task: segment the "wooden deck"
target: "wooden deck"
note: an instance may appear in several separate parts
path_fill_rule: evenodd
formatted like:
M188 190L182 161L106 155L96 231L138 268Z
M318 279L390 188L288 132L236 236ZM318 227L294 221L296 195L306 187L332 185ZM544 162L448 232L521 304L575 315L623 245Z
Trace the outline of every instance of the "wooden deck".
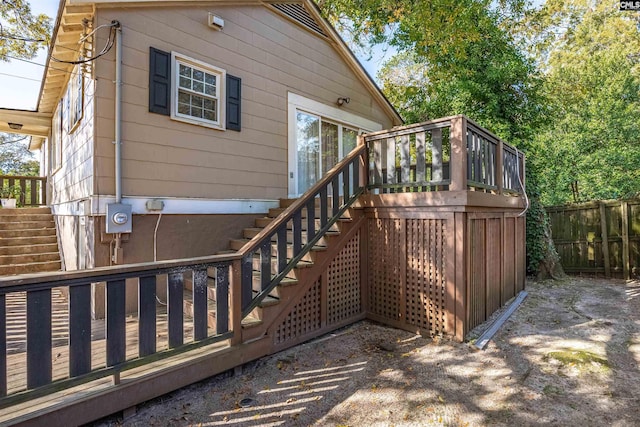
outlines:
M449 335L462 342L468 330L486 319L524 286L525 270L524 155L461 115L359 136L359 145L302 196L294 201L232 254L101 268L89 270L0 278L0 320L6 316L7 324L0 323L0 424L64 426L82 424L124 409L365 318L417 332ZM95 284L104 282L105 321L91 321L91 304L99 304L92 293ZM126 302L135 296L138 308L135 317L128 314ZM215 303L211 306L210 291L215 293ZM165 294L167 306L157 302ZM191 303L192 318L184 307ZM349 221L341 221L348 210Z

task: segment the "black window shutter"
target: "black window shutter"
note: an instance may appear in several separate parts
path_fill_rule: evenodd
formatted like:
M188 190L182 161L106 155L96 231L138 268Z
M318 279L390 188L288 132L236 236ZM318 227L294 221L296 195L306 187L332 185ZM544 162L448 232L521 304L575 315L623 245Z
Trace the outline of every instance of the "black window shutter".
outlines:
M241 78L226 74L226 129L230 130L239 131L241 130Z
M149 81L149 111L155 113L166 115L170 115L170 88L171 80L170 76L171 64L171 54L151 47L150 52Z

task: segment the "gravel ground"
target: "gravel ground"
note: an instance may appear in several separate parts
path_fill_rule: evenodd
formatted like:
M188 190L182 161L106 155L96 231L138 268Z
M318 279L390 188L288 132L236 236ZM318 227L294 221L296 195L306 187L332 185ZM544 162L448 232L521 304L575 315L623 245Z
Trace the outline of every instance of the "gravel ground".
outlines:
M241 376L220 375L139 406L137 414L123 421L113 418L103 420L96 425L157 426L505 426L542 425L573 426L640 426L640 283L594 279L572 278L561 282L527 283L529 296L505 324L484 351L475 350L468 344L461 344L438 338L428 338L368 322L361 322L327 336L246 365ZM479 331L472 331L471 341Z

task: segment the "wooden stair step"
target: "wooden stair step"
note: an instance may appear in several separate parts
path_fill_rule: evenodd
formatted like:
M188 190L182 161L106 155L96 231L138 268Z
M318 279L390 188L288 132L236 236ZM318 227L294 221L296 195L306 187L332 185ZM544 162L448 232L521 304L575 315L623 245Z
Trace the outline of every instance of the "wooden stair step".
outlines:
M51 209L48 207L34 207L30 208L4 208L0 209L0 216L11 215L17 215L40 214L51 214Z
M214 278L208 276L207 285L207 299L214 301L216 300L216 282ZM184 283L184 287L186 291L193 292L193 279L190 277L185 277L183 283Z
M234 253L241 249L244 245L250 241L250 239L231 239L230 242L231 252ZM309 253L305 254L303 260L309 261L313 262L313 256L310 252L318 252L325 251L327 246L315 245ZM293 244L287 243L287 257L292 259L293 255ZM273 243L271 251L272 256L277 256L277 245Z
M0 230L0 238L31 237L52 236L56 236L56 230L54 226L49 228L29 229Z
M266 217L261 218L257 218L255 221L255 228L265 228L269 226L277 218ZM350 218L341 218L331 226L331 230L335 231L339 231L339 224L342 222L350 222L353 220ZM321 227L321 222L319 218L314 221L315 223L315 231L319 230ZM304 220L301 225L301 229L306 231L308 228L308 221ZM293 221L288 221L286 225L288 230L293 230Z
M13 221L4 221L0 220L0 230L37 230L51 228L55 228L55 222L51 219L46 221L25 221L21 220Z
M54 252L58 251L58 247L56 243L39 244L15 245L11 245L3 246L0 239L0 255L15 255L30 254L41 253Z
M44 236L38 236L4 237L0 236L0 247L21 246L30 245L57 244L57 237L55 233L50 235Z
M61 261L49 261L47 262L43 262L24 264L0 265L0 275L6 275L25 274L39 272L60 271L61 267Z
M58 252L38 253L25 254L11 255L0 255L0 265L26 264L31 263L36 263L52 261L60 261L60 256Z
M243 237L246 238L251 239L259 234L263 229L261 228L251 227L243 229ZM293 240L293 231L288 230L286 234L287 242L292 244ZM340 231L328 231L325 236L336 236L340 235ZM306 233L302 233L302 241L304 245L307 239ZM274 235L271 240L273 241L277 241L277 237L278 236ZM322 240L322 239L318 242L323 246Z
M298 199L296 198L282 198L280 199L279 200L279 204L280 208L286 208L290 206L295 203ZM315 198L315 208L319 208L321 203L321 199L319 197ZM327 202L328 206L332 205L333 200L332 196L328 196L327 198ZM339 199L342 204L343 198L344 197L340 196L339 195Z
M0 210L0 223L7 222L15 222L19 221L32 222L49 221L53 221L53 215L44 213L42 214L33 214L11 213L6 213L2 216L2 210Z

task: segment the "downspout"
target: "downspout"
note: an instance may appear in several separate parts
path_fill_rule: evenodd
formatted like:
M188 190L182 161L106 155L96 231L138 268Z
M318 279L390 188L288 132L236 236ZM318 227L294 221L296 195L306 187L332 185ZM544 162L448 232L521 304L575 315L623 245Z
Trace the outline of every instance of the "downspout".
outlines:
M115 96L115 200L115 204L120 204L122 200L122 156L121 147L122 143L121 139L122 115L122 28L119 22L114 20L112 23L115 27L116 31L116 57ZM115 233L115 243L114 252L112 256L112 260L114 264L121 264L123 256L122 251L122 233Z
M122 189L121 140L122 103L122 29L119 21L112 21L116 29L116 61L115 102L115 199L115 203L121 203L122 197Z

